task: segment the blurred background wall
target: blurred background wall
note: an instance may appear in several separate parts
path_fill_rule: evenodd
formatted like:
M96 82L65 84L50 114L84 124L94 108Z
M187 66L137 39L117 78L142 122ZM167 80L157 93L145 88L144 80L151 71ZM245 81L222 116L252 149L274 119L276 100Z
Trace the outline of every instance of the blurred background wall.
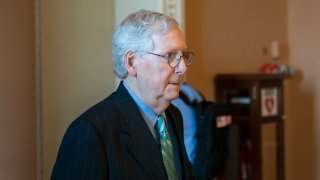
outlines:
M36 92L35 79L35 31L34 8L34 0L11 0L9 1L0 1L0 179L7 180L36 179L36 100L35 96Z
M162 11L163 6L160 0L140 0L131 5L129 0L113 1L82 1L51 1L37 0L37 7L34 1L26 0L0 1L0 179L17 180L24 179L28 180L39 179L49 179L52 167L63 135L70 122L82 112L111 93L117 87L112 70L111 49L111 37L115 24L127 14L136 9L145 8ZM200 1L186 1L179 5L185 14L184 25L189 48L196 53L196 60L188 70L188 82L203 93L207 99L214 100L213 76L218 73L251 73L258 72L259 66L263 63L272 61L270 55L270 44L272 40L278 40L280 44L280 56L279 63L289 64L296 68L296 74L285 83L285 111L286 116L285 131L286 179L295 180L306 179L315 180L320 179L320 172L316 172L320 165L320 112L318 111L320 104L319 76L317 71L319 66L320 30L319 13L320 2L313 0L300 1L296 0L226 1L202 0ZM36 113L36 98L41 98L41 104L37 106L42 113ZM41 81L40 87L36 92L36 79ZM37 139L42 151L36 152ZM40 64L40 71L36 72L36 66ZM41 60L37 65L36 56ZM36 124L37 117L42 123ZM40 28L35 30L36 22ZM37 138L37 131L41 136ZM36 171L37 161L39 166Z
M62 138L69 124L84 111L92 105L102 100L115 89L115 79L113 73L113 64L111 56L111 37L114 26L113 1L107 1L93 0L89 1L81 0L71 0L69 1L59 0L53 1L40 1L40 27L41 31L40 36L41 48L40 46L41 56L41 107L42 114L41 119L42 125L41 129L42 133L42 152L41 159L42 167L41 175L45 180L50 178L51 173Z
M296 69L296 74L285 82L285 156L286 178L290 180L307 179L315 180L320 179L320 174L317 170L320 166L320 94L320 76L318 71L320 55L320 21L316 20L320 17L320 11L315 10L320 7L320 2L312 0L301 1L295 0L230 1L204 0L200 1L185 1L186 32L190 49L196 52L196 60L188 70L188 82L202 92L209 99L214 100L213 77L219 73L257 73L262 63L272 62L270 52L271 41L276 40L280 43L280 59L275 63L288 64Z

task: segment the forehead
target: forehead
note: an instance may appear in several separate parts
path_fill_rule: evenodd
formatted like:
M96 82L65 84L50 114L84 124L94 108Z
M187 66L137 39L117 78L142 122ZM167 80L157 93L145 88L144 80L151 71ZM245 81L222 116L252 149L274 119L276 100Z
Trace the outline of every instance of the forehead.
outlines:
M185 38L182 31L178 28L172 28L174 29L170 29L167 33L163 34L154 34L152 38L154 46L154 50L163 51L182 51L187 49Z

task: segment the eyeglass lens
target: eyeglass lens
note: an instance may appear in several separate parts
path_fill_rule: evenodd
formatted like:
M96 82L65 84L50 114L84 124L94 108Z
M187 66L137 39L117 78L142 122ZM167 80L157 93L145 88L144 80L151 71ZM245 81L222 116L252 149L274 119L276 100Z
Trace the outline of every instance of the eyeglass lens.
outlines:
M183 51L182 56L178 53L171 53L167 54L169 55L169 65L172 67L174 67L178 65L182 57L184 59L186 64L189 65L192 63L193 57L194 56L193 53L189 52L184 52Z

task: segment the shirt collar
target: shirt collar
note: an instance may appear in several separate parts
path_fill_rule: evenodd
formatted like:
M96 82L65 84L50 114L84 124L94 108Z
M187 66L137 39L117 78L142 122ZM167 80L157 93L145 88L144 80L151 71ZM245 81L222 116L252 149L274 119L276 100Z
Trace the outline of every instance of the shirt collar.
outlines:
M154 129L155 125L156 124L158 115L147 105L131 90L129 86L128 87L124 81L123 83L124 85L127 90L131 96L134 100L138 107L138 108L142 114L150 130L155 137Z

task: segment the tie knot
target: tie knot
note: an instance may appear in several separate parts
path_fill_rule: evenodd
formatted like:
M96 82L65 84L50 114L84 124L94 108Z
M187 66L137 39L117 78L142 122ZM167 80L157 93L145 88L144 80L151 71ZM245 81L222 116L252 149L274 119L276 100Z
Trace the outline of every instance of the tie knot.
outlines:
M166 134L166 129L165 125L164 118L161 114L159 117L158 115L157 121L157 125L156 125L158 133L160 134L160 137L165 138Z

